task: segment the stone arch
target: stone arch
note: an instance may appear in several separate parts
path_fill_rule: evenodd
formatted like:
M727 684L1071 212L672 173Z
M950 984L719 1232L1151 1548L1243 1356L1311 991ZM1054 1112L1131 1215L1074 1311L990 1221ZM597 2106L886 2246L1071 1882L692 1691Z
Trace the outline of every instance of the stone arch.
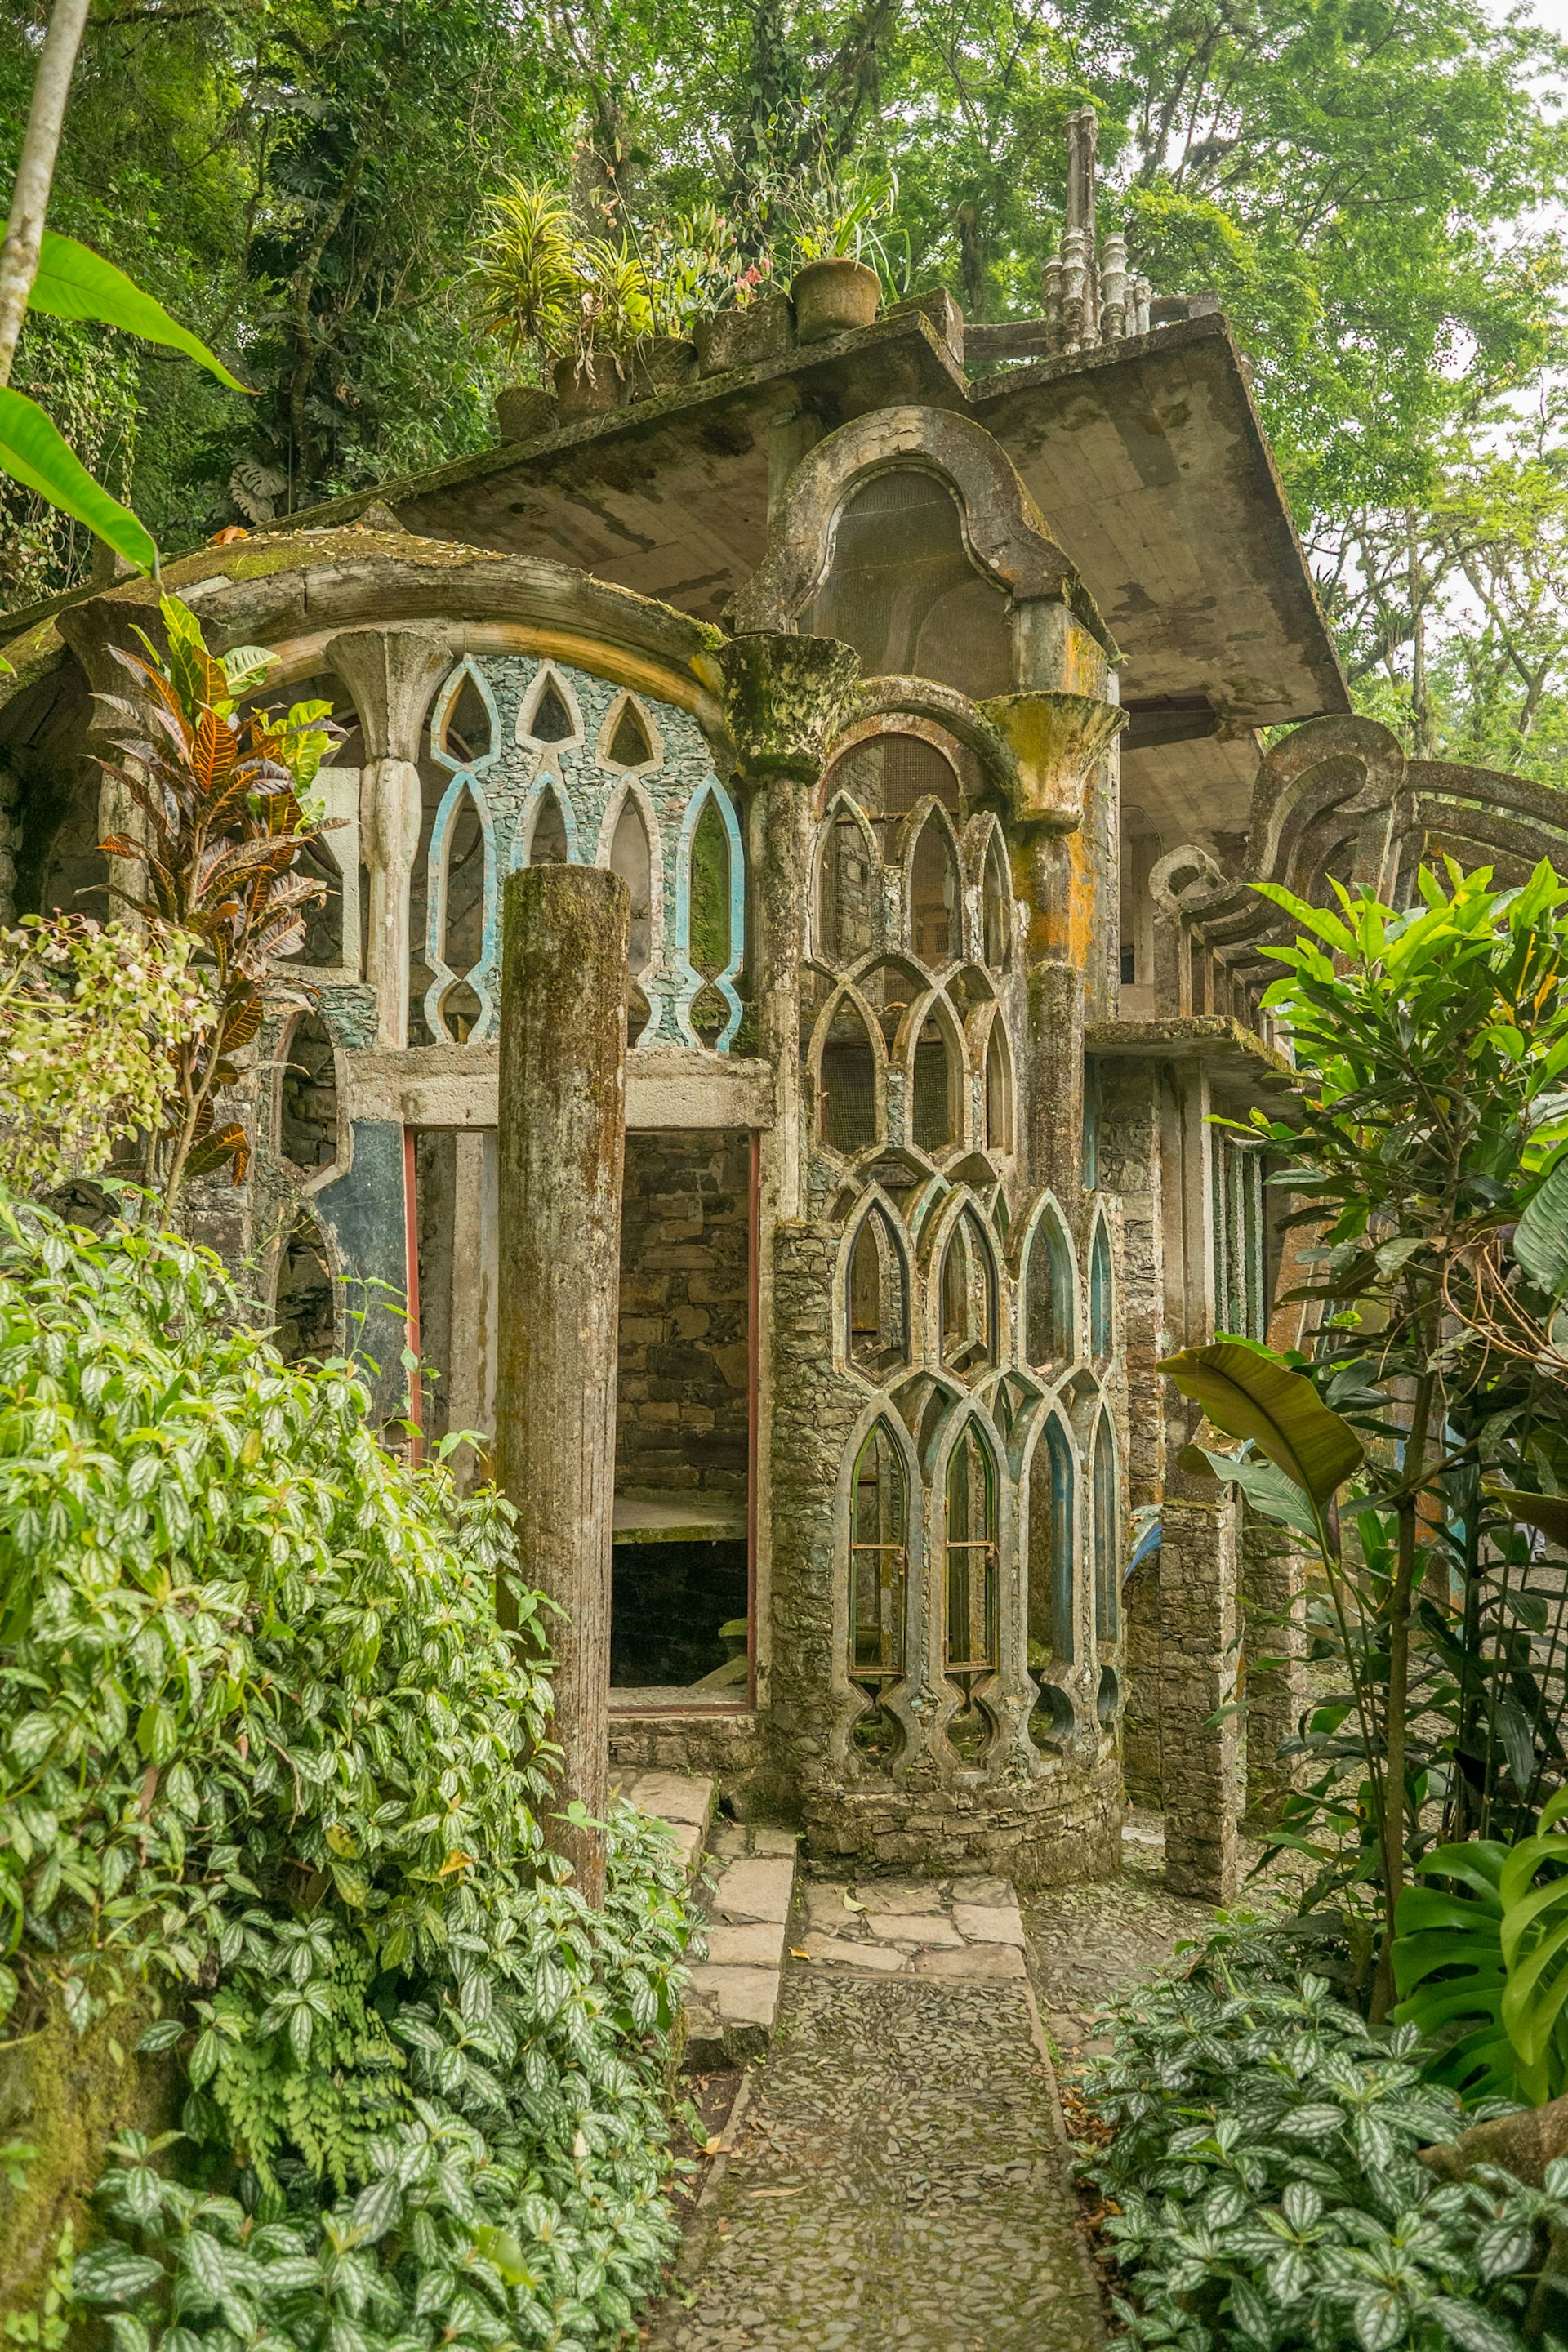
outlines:
M495 1012L490 985L499 952L499 887L494 823L478 768L459 770L449 782L437 810L427 854L426 894L426 961L433 975L424 999L425 1018L434 1043L462 1043L487 1037L494 1024ZM468 871L475 856L480 863L477 877ZM453 884L465 884L459 896Z
M985 1035L982 1073L984 1097L984 1129L985 1149L988 1152L1010 1154L1014 1150L1016 1123L1016 1089L1012 1050L1005 1018L999 1006L992 1014Z
M840 791L848 796L872 825L900 820L927 798L937 800L955 820L963 814L965 792L965 771L975 768L946 729L899 710L854 723L837 740L822 785L824 806Z
M745 870L743 847L738 818L729 793L710 776L692 793L684 814L676 854L675 897L675 963L679 976L672 1013L681 1041L694 1045L711 1042L718 1052L727 1054L741 1023L742 1008L735 985L745 959ZM703 950L694 936L696 860L700 826L715 812L721 828L727 870L727 887L722 894L726 954L722 964L711 971L699 959ZM710 1041L700 1035L691 1015L698 998L712 991L724 1008L717 1035Z
M966 1139L966 1060L962 1033L943 993L934 990L923 1004L904 1015L907 1095L906 1127L908 1139L914 1148L930 1155L963 1148Z
M1066 554L1053 538L1014 465L998 442L974 420L953 413L913 406L879 410L845 424L814 446L796 467L773 520L763 563L728 605L725 616L735 632L792 631L831 566L840 515L854 492L875 477L904 465L934 476L945 484L958 506L966 549L975 568L1012 599L1086 597Z
M941 1631L941 1672L962 1695L962 1704L944 1724L947 1739L962 1763L974 1767L984 1761L995 1735L995 1718L978 1703L976 1692L998 1672L1001 1661L1001 1561L1004 1497L1004 1454L990 1421L973 1402L957 1414L948 1431L932 1497L941 1513L941 1582L935 1599Z
M979 878L978 936L973 944L980 961L992 971L1005 971L1010 965L1016 908L1003 831L994 815L979 820L983 828L978 866Z
M1113 1260L1108 1224L1102 1212L1096 1218L1091 1237L1089 1263L1089 1354L1098 1364L1107 1362L1115 1353L1116 1329Z
M580 705L570 680L552 664L545 663L540 668L520 703L515 724L515 740L519 745L545 753L558 753L563 748L583 741L584 728Z
M843 1452L837 1517L842 1541L836 1669L864 1699L848 1733L852 1746L868 1760L885 1767L895 1760L908 1740L907 1721L889 1696L909 1678L916 1663L914 1601L920 1586L922 1490L919 1465L909 1433L900 1416L878 1403L862 1413Z
M1022 1351L1025 1360L1040 1371L1059 1370L1077 1360L1079 1354L1079 1276L1070 1233L1054 1196L1047 1194L1038 1203L1026 1233L1021 1257Z
M920 803L907 819L901 859L905 904L904 935L910 952L930 968L942 971L963 956L963 864L958 839L950 814L933 800Z
M301 1209L279 1238L273 1268L272 1303L275 1344L285 1364L300 1364L337 1355L341 1348L340 1271L328 1233L316 1217Z
M816 1087L816 1131L823 1144L850 1159L873 1147L886 1132L886 1057L878 1024L854 989L843 982L832 996L818 1021L811 1061Z
M908 1045L907 1024L930 992L930 982L918 965L901 953L873 955L847 973L863 1001L876 1012L890 1060Z
M1121 1538L1120 1475L1117 1442L1110 1411L1102 1408L1095 1423L1089 1455L1090 1492L1090 1549L1092 1560L1095 1633L1098 1643L1113 1643L1119 1639L1121 1628Z
M619 874L627 884L631 903L628 967L634 980L658 967L663 958L664 887L661 835L657 813L640 777L627 773L607 804L600 829L595 863Z
M429 715L429 741L432 759L449 771L476 774L489 767L500 754L502 740L500 716L491 689L479 667L465 656L442 684ZM482 709L486 734L485 749L478 752L469 742L458 745L448 737L470 699Z
M846 1360L867 1378L880 1385L910 1359L912 1277L909 1254L900 1221L879 1190L872 1192L846 1234L840 1255L841 1335Z
M576 821L572 797L560 776L547 772L537 780L523 803L514 835L516 867L546 862L580 863ZM563 849L563 856L556 856L557 848Z
M1027 1500L1026 1582L1027 1601L1027 1665L1036 1677L1052 1664L1070 1665L1076 1659L1079 1598L1078 1548L1079 1469L1078 1451L1069 1424L1059 1412L1048 1406L1037 1416L1025 1466L1024 1486Z
M812 932L811 951L816 961L834 966L852 965L874 948L880 934L880 854L866 815L848 792L834 793L818 831L811 901Z
M616 772L645 775L658 768L663 762L663 739L646 703L628 688L621 691L607 709L597 737L595 756L599 764Z
M932 1254L936 1273L934 1299L938 1360L952 1376L967 1381L992 1370L1000 1358L1000 1286L994 1246L978 1202L971 1195L956 1195L953 1210L939 1229Z

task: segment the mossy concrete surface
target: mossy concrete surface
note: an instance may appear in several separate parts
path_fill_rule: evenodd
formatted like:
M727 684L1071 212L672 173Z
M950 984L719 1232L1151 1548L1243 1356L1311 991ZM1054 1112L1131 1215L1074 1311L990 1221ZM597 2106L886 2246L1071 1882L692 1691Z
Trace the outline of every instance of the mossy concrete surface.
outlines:
M0 2144L16 2141L37 2151L26 2163L25 2186L16 2190L0 2175L0 2313L16 2315L37 2308L64 2224L72 2223L79 2249L90 2231L90 2194L105 2167L107 2147L121 2132L133 2127L153 2135L173 2126L176 2104L176 2066L168 2057L137 2057L135 2043L159 2010L153 1990L142 1984L78 2035L57 2000L37 2031L0 2046Z

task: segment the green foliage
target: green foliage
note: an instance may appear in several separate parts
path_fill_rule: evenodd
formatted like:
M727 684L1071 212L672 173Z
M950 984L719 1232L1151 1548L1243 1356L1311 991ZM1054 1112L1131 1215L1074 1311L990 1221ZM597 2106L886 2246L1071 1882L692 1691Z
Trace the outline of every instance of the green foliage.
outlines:
M17 1192L48 1192L102 1165L108 1150L163 1118L170 1050L195 1034L205 1007L188 970L188 941L167 933L80 917L26 918L18 930L0 933L0 1059L7 1074L0 1112L0 1183Z
M1197 2352L1391 2352L1395 2345L1415 2352L1502 2352L1521 2343L1546 2229L1568 2224L1568 2160L1552 2164L1541 2192L1490 2167L1462 2184L1442 2184L1415 2158L1417 2147L1451 2138L1463 2120L1456 2095L1423 2078L1424 2050L1413 2026L1379 2035L1319 1977L1297 1970L1281 1942L1230 1930L1212 1938L1186 1967L1131 1996L1119 2010L1113 2054L1090 2071L1084 2096L1115 2135L1107 2151L1085 2169L1119 2209L1108 2222L1123 2279L1115 2305L1133 2343Z
M1442 1847L1424 1857L1418 1867L1426 1877L1454 1880L1468 1895L1426 1886L1406 1890L1400 1902L1393 1964L1402 2005L1396 2014L1445 2042L1436 2074L1468 2096L1496 2095L1538 2105L1560 2095L1568 2083L1568 1836L1556 1829L1568 1806L1568 1790L1562 1790L1542 1809L1541 1832L1510 1846L1484 1839Z
M1244 1133L1270 1151L1274 1183L1296 1197L1290 1222L1311 1228L1301 1297L1319 1308L1312 1356L1283 1360L1230 1339L1174 1360L1178 1382L1293 1484L1275 1491L1261 1463L1189 1449L1188 1461L1240 1484L1254 1512L1312 1538L1325 1582L1307 1604L1317 1666L1339 1669L1294 1747L1316 1767L1310 1783L1288 1798L1273 1842L1304 1853L1317 1867L1306 1898L1376 1904L1384 1930L1373 2008L1391 2003L1394 1906L1440 1822L1448 1838L1523 1834L1568 1768L1564 1580L1530 1530L1568 1535L1568 1355L1558 1345L1557 1279L1568 1267L1561 1174L1568 1045L1568 891L1543 863L1522 890L1494 891L1489 871L1464 876L1450 863L1445 879L1424 870L1415 908L1400 912L1339 888L1337 908L1317 908L1270 885L1263 890L1300 926L1296 944L1269 950L1287 969L1264 1001L1289 1022L1306 1100L1289 1125L1256 1111ZM1345 1450L1318 1475L1281 1441L1280 1416L1224 1387L1219 1354L1292 1397L1306 1393ZM1335 1517L1328 1495L1355 1472Z
M506 1508L489 1493L461 1499L441 1465L415 1469L378 1444L367 1394L346 1364L290 1370L247 1328L216 1261L167 1234L120 1226L100 1240L0 1202L0 1898L10 1924L12 2030L25 2030L53 1994L82 2022L132 1977L163 1981L173 2011L143 2037L145 2051L179 2049L188 2084L182 2140L127 2143L102 2189L111 2232L77 2262L75 2293L112 2312L120 2347L229 2347L265 2321L273 2343L311 2348L351 2325L365 2352L437 2345L468 2310L476 2341L589 2347L624 2331L668 2245L661 2072L689 1927L670 1843L630 1814L612 1821L610 1894L594 1914L543 1851L537 1813L549 1790L542 1602L518 1589L521 1644L496 1626L495 1579L516 1574Z
M1156 1367L1171 1377L1181 1393L1202 1405L1208 1417L1231 1436L1249 1441L1320 1513L1364 1459L1364 1447L1344 1419L1326 1407L1310 1380L1288 1368L1273 1351L1246 1338L1224 1337L1206 1346L1185 1349Z

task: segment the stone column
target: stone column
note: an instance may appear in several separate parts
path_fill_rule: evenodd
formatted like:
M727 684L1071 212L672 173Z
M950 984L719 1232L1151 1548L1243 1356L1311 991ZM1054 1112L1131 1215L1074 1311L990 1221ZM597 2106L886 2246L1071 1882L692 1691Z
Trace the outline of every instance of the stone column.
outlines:
M408 1039L409 891L421 828L422 801L417 762L423 722L434 690L453 664L454 655L444 638L415 627L348 631L331 639L323 656L353 694L367 755L361 782L361 846L370 878L367 980L376 993L378 1045L403 1048Z
M560 1798L602 1822L608 1803L608 1692L621 1209L624 1166L629 893L619 876L584 866L544 866L511 875L504 884L500 1012L497 1483L515 1507L522 1575L564 1611L542 1629L554 1656L552 1736L561 1748ZM603 1830L574 1827L561 1811L547 1818L547 1843L569 1862L583 1896L595 1906L604 1901L605 1856ZM516 1628L516 1607L504 1582L497 1592L500 1622Z
M1247 1819L1260 1826L1278 1820L1285 1797L1295 1784L1297 1762L1279 1755L1282 1743L1295 1734L1303 1701L1304 1629L1302 1623L1305 1560L1284 1530L1247 1512L1239 1547L1246 1659L1246 1792Z
M1236 1817L1237 1722L1233 1714L1215 1726L1210 1720L1235 1697L1237 1643L1235 1506L1227 1497L1214 1503L1168 1496L1163 1506L1160 1575L1160 1738L1164 1816L1167 1887L1173 1893L1220 1904L1233 1900L1237 1882Z

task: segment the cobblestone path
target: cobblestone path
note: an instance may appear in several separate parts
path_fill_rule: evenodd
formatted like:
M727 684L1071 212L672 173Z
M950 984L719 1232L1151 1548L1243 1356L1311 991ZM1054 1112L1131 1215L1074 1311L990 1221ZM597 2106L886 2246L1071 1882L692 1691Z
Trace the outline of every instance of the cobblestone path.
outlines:
M952 1922L952 1897L927 1885L908 1918L839 1910L859 1951L788 1963L777 2033L767 2063L753 2071L731 2150L697 2219L673 2292L650 2331L657 2352L773 2352L773 2347L857 2347L857 2352L1085 2352L1102 2338L1098 2301L1077 2234L1052 2084L1019 1953L980 1941L966 1951L957 1932L940 1941L938 1911ZM807 1937L822 1952L821 1926Z

